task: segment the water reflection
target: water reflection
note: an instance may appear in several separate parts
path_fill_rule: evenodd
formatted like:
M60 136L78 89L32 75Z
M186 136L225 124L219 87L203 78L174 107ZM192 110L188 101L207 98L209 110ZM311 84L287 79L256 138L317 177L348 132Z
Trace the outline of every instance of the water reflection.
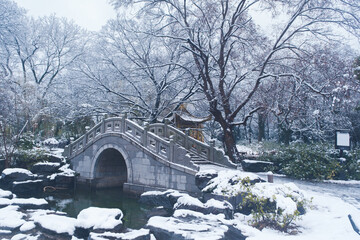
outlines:
M109 208L117 208L121 209L124 214L123 220L125 227L135 229L139 229L144 226L147 222L147 218L146 216L152 207L137 203L139 199L125 194L120 188L112 188L110 189L105 189L90 191L81 190L77 190L73 195L62 195L58 194L53 196L49 196L46 198L49 202L52 209L65 212L71 217L77 217L78 213L82 210L91 206Z

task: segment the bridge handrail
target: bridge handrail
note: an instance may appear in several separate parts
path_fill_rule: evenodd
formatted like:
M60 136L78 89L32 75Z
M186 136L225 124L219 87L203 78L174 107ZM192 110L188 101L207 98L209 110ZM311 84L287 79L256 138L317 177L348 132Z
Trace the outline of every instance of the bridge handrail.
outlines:
M67 156L71 157L76 155L86 148L91 145L93 141L99 138L102 134L109 133L115 133L124 134L150 151L166 159L171 162L176 162L178 156L174 156L174 143L178 144L187 150L196 154L206 159L211 162L219 162L226 165L229 164L223 152L216 149L214 145L214 140L210 141L210 145L197 140L191 137L188 132L185 133L178 129L170 125L161 123L147 124L144 127L139 125L133 121L125 118L126 117L113 117L105 119L90 129L90 130L73 142L69 144L65 150ZM188 167L194 167L190 162Z

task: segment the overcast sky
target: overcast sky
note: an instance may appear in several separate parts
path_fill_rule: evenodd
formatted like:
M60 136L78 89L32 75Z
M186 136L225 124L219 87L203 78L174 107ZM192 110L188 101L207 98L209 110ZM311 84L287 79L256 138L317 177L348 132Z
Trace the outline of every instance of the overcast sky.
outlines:
M109 18L114 18L116 14L112 7L107 0L14 0L19 6L24 8L28 11L28 15L35 17L44 16L50 15L54 13L59 17L65 17L69 19L73 19L75 23L88 30L95 31L100 30L102 26L106 23Z

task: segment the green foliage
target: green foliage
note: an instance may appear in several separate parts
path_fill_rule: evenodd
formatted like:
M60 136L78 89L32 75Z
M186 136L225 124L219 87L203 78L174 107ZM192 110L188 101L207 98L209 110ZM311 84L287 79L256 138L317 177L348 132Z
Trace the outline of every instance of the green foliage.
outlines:
M344 159L339 159L339 155L338 151L333 150L334 147L327 144L314 144L294 143L287 146L278 146L276 150L268 151L264 151L261 156L261 160L265 160L273 162L275 166L271 170L277 173L284 174L290 177L301 179L315 180L336 179L340 179L344 180L351 179L356 179L360 180L360 165L358 161L360 152L359 150L354 150L346 154Z
M31 150L27 150L19 149L16 153L15 151L12 164L12 167L16 167L28 169L30 170L32 166L36 163L49 160L48 152L44 149L39 148L35 148Z
M287 232L291 229L291 225L295 220L299 219L302 214L304 214L309 205L309 201L305 199L302 195L284 186L277 186L273 185L263 186L266 188L270 187L274 194L270 199L266 194L262 195L257 185L251 185L249 180L243 179L241 182L242 188L246 190L241 193L242 201L239 206L240 212L247 214L252 214L252 220L249 221L253 226L261 230L265 227L268 227L282 231ZM294 202L296 205L296 209L290 211L283 206L277 206L277 197L282 197Z
M13 158L11 163L11 167L16 167L30 169L35 163L43 161L47 161L49 159L48 155L48 151L42 148L39 148L35 143L35 137L31 132L30 134L29 132L22 135L17 143L17 149L14 153Z

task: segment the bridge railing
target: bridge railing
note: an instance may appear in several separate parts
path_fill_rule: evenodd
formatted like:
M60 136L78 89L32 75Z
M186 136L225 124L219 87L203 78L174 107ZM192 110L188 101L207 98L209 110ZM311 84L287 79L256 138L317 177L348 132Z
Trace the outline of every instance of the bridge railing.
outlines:
M123 117L115 117L106 119L96 125L75 141L68 145L65 151L67 156L72 157L78 154L106 133L118 133L123 134L150 151L166 159L171 162L176 162L179 156L174 156L174 147L175 143L183 147L187 150L196 154L212 162L217 162L226 165L231 164L223 152L214 147L214 141L210 141L210 145L199 141L189 136L188 132L185 133L174 127L163 123L147 124L143 127L132 121ZM190 162L188 167L194 168Z

